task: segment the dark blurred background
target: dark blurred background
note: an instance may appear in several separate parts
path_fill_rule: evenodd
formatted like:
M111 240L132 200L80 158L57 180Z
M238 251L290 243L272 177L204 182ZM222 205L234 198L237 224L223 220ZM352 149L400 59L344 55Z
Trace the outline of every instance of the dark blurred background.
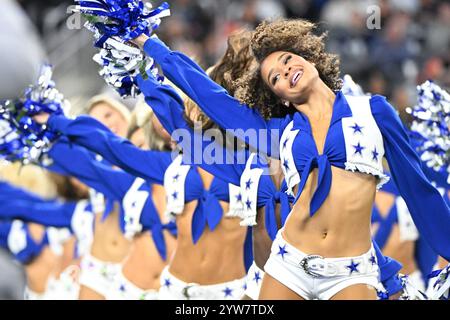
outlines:
M274 17L305 18L320 23L321 29L329 31L328 49L341 55L342 74L349 73L366 91L385 95L401 112L402 117L407 120L403 108L414 104L416 99L415 86L427 79L432 79L446 88L450 88L450 2L433 0L235 0L168 0L172 9L172 17L163 19L158 35L174 49L180 50L195 58L205 67L214 63L224 52L228 35L235 30L244 27L254 28L261 20ZM82 28L82 21L70 13L70 6L74 4L71 0L0 0L0 99L11 98L19 95L26 86L34 82L42 62L47 61L54 65L57 86L72 103L75 110L80 110L91 96L105 90L104 83L97 73L99 67L91 60L95 50L92 46L92 35ZM380 29L369 29L366 24L370 13L366 10L374 5L380 10ZM14 296L14 289L8 289L9 295L0 290L1 298ZM7 274L6 267L2 265L0 274ZM16 277L4 276L14 284ZM162 1L151 1L156 6Z

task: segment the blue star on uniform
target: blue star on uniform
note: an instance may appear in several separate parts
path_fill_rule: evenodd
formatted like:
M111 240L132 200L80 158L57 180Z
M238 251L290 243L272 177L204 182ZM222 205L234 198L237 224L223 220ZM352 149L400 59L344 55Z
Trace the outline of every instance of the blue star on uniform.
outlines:
M240 194L236 195L236 198L237 202L242 202L242 195L239 193Z
M279 252L276 254L281 255L281 256L284 260L284 255L288 253L286 249L286 245L282 246L284 247L280 246L279 247Z
M286 158L283 162L283 166L284 166L286 171L290 170L289 169L289 164L287 159Z
M345 267L348 268L350 270L350 274L352 274L354 272L358 272L360 271L356 268L358 267L360 263L355 263L352 258L351 263L351 264Z
M174 176L173 177L173 181L177 181L180 176L178 173Z
M377 263L376 260L375 256L373 255L372 254L369 260L372 264L373 265L375 265Z
M253 180L252 182L250 178L246 183L245 181L246 187L244 188L249 189L250 189L251 185L253 182Z
M357 145L353 145L353 146L355 149L355 150L354 154L358 154L359 153L362 157L362 150L366 148L362 146L361 145L359 141Z
M229 297L229 296L231 297L232 296L232 292L233 290L227 287L223 290L223 291L225 295L225 297Z
M176 199L177 199L178 195L178 192L175 191L172 195L173 198Z
M245 290L247 290L247 283L244 283L243 288Z
M122 293L123 292L125 291L125 287L122 283L119 289Z
M284 150L287 146L287 143L289 139L288 137L284 140L283 144L282 148L283 147Z
M247 207L248 210L252 209L251 208L252 201L251 203L250 199L247 199L245 203Z
M372 160L377 161L378 161L378 159L379 153L377 151L376 146L372 152L373 157Z
M164 286L168 288L172 285L170 279L165 279L164 282Z
M257 285L258 283L261 279L260 272L258 271L256 271L253 280L254 281L255 281Z
M353 132L354 134L358 132L361 133L362 133L362 131L363 127L359 126L356 122L355 125L350 127L351 128L355 131Z

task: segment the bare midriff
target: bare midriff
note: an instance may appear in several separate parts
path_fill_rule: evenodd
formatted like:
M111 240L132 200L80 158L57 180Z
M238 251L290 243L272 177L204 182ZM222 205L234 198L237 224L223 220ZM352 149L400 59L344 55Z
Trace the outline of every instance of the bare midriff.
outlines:
M266 215L265 207L258 209L258 211L256 220L257 224L252 228L253 236L253 254L254 260L256 264L259 268L263 270L265 264L270 256L272 241L267 231L265 223L265 213ZM280 204L276 204L276 209L277 219L279 216L280 208Z
M339 257L348 257L357 256L365 253L371 248L371 238L370 225L372 208L374 201L377 181L375 177L371 175L348 171L335 167L331 167L332 173L332 182L329 194L317 212L311 218L310 213L310 203L316 189L318 176L318 170L314 169L310 174L303 191L297 202L294 206L285 224L282 235L287 242L306 254L315 254L330 258Z
M169 234L164 234L166 242L167 254L167 261L163 260L158 251L152 239L150 231L146 231L134 237L128 257L125 259L122 270L124 275L128 280L141 289L146 290L158 290L160 286L160 276L162 271L167 264L175 245L175 239Z
M58 257L52 251L49 246L45 246L40 253L35 259L25 266L25 271L27 278L27 286L33 291L37 293L43 293L46 291L47 283L49 278L58 268L60 261ZM45 228L44 226L32 223L28 224L31 236L37 243L41 242L45 234Z
M95 221L94 238L91 249L91 255L100 260L105 262L118 263L122 262L128 253L130 246L130 241L125 238L119 226L119 213L117 209L113 210L104 221L101 221L102 214L97 214Z
M197 201L192 201L185 205L183 213L175 218L178 230L177 247L172 261L169 268L170 273L182 281L204 285L209 285L221 283L243 278L246 273L244 263L244 245L247 229L240 226L240 219L223 217L221 221L214 231L210 231L208 227L206 227L197 243L193 244L192 233L192 220L195 209L197 205ZM203 179L206 188L209 188L212 176L200 169L198 169ZM228 212L229 206L227 202L219 201L224 213Z
M394 259L401 263L403 267L400 272L404 274L409 274L417 270L417 265L416 265L414 256L415 254L415 241L402 241L400 238L400 232L398 224L394 224L392 228L390 235L382 251L384 255Z

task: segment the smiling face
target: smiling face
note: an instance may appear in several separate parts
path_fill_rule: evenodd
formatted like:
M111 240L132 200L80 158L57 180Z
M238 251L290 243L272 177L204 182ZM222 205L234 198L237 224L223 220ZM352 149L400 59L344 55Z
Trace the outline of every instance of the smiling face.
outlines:
M100 102L90 109L89 115L101 122L117 135L122 137L126 137L127 132L128 124L127 120L123 117L121 113L112 107L108 103Z
M261 63L261 76L264 82L276 96L280 98L284 104L286 101L294 104L301 104L307 101L308 96L316 81L320 80L319 74L315 66L300 56L286 51L276 51L267 56Z

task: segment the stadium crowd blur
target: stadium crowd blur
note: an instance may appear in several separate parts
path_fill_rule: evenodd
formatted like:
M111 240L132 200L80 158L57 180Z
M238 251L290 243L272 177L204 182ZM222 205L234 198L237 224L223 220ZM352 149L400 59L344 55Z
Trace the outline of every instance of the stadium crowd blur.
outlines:
M242 27L254 28L261 20L273 17L304 18L320 23L320 28L329 30L328 49L341 55L342 74L347 73L368 92L386 95L400 111L415 103L416 97L415 86L430 78L446 88L450 88L450 2L434 0L222 0L166 0L172 7L172 17L164 20L157 34L175 49L180 50L194 57L205 67L214 63L225 51L227 35ZM26 86L35 80L42 61L48 61L55 65L55 76L58 87L76 106L104 89L104 83L97 73L98 67L91 59L94 52L91 35L79 26L74 31L67 27L72 0L0 0L0 99L10 98L19 95ZM368 28L368 20L374 11L367 10L375 5L380 14L380 28ZM13 277L3 271L0 275L1 288ZM0 257L1 270L7 270L2 264L5 259ZM0 298L12 297L0 291ZM151 1L155 6L163 1ZM405 112L400 112L406 121Z
M445 87L450 87L450 1L434 0L250 0L170 0L172 11L172 18L164 21L158 35L172 46L195 57L205 66L212 65L225 50L227 36L234 30L243 27L253 28L263 19L274 17L304 18L321 23L321 28L329 30L329 49L341 55L342 72L351 74L355 81L361 84L366 91L387 95L400 110L415 102L415 85L427 79L433 79ZM20 2L41 34L47 32L43 18L49 10L57 6L65 10L73 1L47 1L21 0ZM376 5L381 15L379 29L369 29L367 23L372 13L370 7Z

